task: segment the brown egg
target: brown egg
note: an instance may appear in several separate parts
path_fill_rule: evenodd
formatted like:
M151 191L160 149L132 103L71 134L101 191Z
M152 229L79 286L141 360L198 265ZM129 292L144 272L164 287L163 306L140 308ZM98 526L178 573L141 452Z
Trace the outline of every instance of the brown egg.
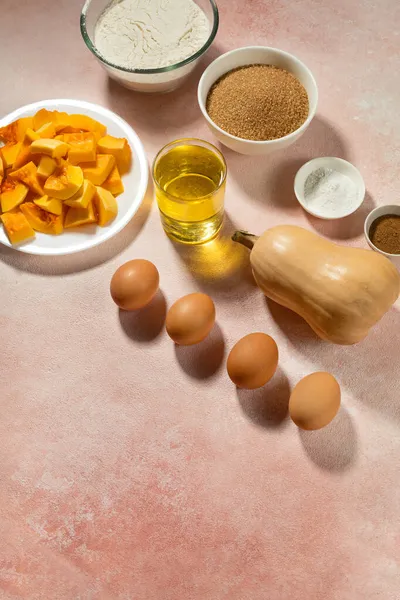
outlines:
M279 355L277 346L273 338L266 334L262 333L252 333L240 339L232 349L228 357L227 366L228 375L232 381L237 387L245 389L255 389L264 386L273 376L277 368Z
M129 311L140 309L149 304L157 292L159 287L159 274L157 269L154 264L147 260L141 259L136 259L123 264L115 273L112 278L110 286L110 292L114 301L121 309Z
M196 344L204 340L211 331L215 322L215 307L213 301L208 295L201 293L192 293L181 298L172 305L167 314L166 321L166 329L168 334L176 344L187 346Z
M340 407L341 393L339 384L331 374L326 372L315 372L303 378L295 387L291 395L289 405L289 412L292 419L299 428L306 430L316 430L324 427L330 423L336 415Z

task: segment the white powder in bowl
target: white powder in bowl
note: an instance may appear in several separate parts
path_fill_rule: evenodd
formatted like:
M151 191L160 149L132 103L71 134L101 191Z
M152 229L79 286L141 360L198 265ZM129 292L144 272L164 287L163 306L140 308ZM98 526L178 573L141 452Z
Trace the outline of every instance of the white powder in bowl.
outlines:
M193 0L113 0L100 16L96 24L94 38L96 48L106 60L118 66L133 69L148 69L164 67L178 63L195 54L206 42L210 33L210 24L204 12Z
M304 189L304 201L306 206L315 213L330 218L335 218L350 213L358 202L358 192L355 184L349 177L342 173L331 169L322 167L317 169L308 176L305 182Z

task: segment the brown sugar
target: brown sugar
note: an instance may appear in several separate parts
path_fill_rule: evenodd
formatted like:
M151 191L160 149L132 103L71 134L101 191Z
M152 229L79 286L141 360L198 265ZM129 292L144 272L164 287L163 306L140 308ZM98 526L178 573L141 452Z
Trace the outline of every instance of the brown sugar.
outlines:
M375 220L370 227L369 236L373 244L379 249L390 254L400 254L400 215L392 214L384 215Z
M283 69L269 65L257 64L238 68L229 72L219 79L212 87L208 95L206 107L210 118L223 130L239 138L260 141L271 140L286 136L300 127L308 117L309 109L309 102L306 90L295 76Z

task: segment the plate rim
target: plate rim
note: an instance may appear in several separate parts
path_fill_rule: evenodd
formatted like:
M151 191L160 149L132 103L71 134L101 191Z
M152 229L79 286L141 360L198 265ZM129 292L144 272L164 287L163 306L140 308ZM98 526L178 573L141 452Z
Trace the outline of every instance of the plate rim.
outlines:
M93 237L93 239L83 241L80 245L74 247L69 249L47 249L24 246L13 246L8 240L4 241L0 239L0 242L3 246L22 253L40 256L62 256L79 253L93 248L107 241L117 235L132 219L138 211L143 202L148 187L149 177L149 164L143 143L136 132L129 123L113 111L103 106L83 100L62 98L56 99L41 100L22 106L9 113L0 120L0 126L6 125L30 111L35 111L41 108L55 108L60 105L68 105L74 108L88 109L100 115L106 116L118 124L124 129L129 129L130 137L134 142L134 146L140 169L140 181L136 195L138 201L133 206L133 210L128 212L114 227L109 230L104 230L102 235Z

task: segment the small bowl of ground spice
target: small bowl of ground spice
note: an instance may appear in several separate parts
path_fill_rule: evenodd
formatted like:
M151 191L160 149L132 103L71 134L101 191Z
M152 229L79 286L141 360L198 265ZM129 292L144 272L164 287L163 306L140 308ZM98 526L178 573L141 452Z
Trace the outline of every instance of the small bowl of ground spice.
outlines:
M364 229L366 240L372 249L390 258L396 265L400 266L400 205L385 205L374 209L368 216L366 220Z
M286 148L295 142L307 129L316 112L318 97L317 85L311 71L295 56L274 48L257 46L236 49L217 58L204 72L199 83L198 98L200 108L209 127L219 141L231 149L240 153L250 155L263 155Z

